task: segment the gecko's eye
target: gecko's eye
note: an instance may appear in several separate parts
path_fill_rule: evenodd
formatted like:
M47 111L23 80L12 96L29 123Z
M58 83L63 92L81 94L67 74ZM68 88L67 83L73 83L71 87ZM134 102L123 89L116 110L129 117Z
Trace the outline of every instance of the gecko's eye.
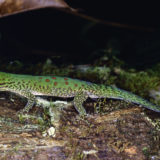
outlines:
M0 85L5 85L7 83L0 83Z

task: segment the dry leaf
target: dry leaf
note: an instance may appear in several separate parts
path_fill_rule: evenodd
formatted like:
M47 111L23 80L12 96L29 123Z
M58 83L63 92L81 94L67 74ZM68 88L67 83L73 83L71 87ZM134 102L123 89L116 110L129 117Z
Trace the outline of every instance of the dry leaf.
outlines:
M36 9L49 7L58 8L68 9L72 10L66 2L62 0L0 0L0 17L9 15L25 11Z

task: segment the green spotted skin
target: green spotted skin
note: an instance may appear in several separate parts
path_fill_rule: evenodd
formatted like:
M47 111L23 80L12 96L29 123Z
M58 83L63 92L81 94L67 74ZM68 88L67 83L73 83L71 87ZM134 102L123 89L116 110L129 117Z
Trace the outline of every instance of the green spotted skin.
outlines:
M83 102L89 97L94 99L95 98L107 98L120 99L126 101L135 103L157 112L160 112L160 107L153 104L145 100L138 96L126 91L111 86L99 85L92 83L76 79L66 78L68 77L48 76L41 76L23 75L13 74L2 72L0 72L0 91L6 91L15 93L27 98L28 101L23 111L28 112L32 107L36 101L36 96L47 96L62 97L66 98L73 97L73 102L76 109L79 113L81 115L86 115L86 112L83 106Z

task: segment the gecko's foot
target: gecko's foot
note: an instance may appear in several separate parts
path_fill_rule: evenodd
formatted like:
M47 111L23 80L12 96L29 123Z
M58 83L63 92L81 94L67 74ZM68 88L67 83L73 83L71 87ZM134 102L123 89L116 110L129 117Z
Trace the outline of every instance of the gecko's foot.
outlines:
M84 120L87 116L88 118L88 114L84 113L86 114L78 114L77 117Z
M24 109L19 110L17 113L17 115L27 114L29 111L24 108Z
M86 119L87 118L94 117L90 114L86 114L82 115L80 115L78 116L82 119Z
M81 115L79 116L78 114L77 119L84 122L89 126L90 124L90 122L86 119L91 116L88 114L84 114L86 115Z
M84 120L88 117L91 116L85 112L85 114L81 114L77 115L78 118Z

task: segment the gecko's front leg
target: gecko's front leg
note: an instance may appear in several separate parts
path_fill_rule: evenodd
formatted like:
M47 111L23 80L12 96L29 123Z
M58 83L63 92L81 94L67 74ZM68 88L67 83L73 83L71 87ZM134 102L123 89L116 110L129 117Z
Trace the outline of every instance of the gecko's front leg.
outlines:
M75 96L73 102L74 102L74 106L79 113L81 117L82 116L87 115L85 108L83 106L83 102L86 101L87 97L88 99L88 96L85 92L84 94L81 90L81 92L78 92Z
M23 97L27 98L27 102L28 101L24 109L21 110L20 113L27 112L31 109L36 101L36 99L35 94L34 96L31 92L24 90L22 91L20 91L20 95L25 96Z

